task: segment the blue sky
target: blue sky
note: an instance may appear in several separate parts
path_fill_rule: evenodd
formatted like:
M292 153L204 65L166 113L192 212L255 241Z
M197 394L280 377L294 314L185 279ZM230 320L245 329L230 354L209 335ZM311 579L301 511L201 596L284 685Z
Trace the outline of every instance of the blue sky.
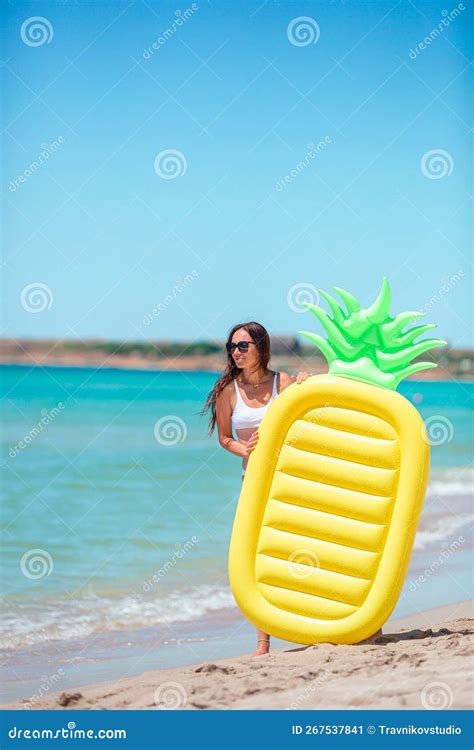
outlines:
M386 274L393 290L392 312L429 307L427 322L438 322L438 335L458 347L472 345L470 197L472 190L472 124L468 91L472 87L469 6L427 1L241 2L99 2L67 1L32 3L11 1L2 5L3 68L4 323L4 336L135 339L183 339L222 338L233 323L256 318L272 332L292 333L318 324L293 310L298 291L341 286L370 304ZM157 155L172 150L178 175L169 172ZM39 38L27 24L34 16L41 16ZM47 144L50 151L35 170L29 170ZM326 139L318 153L310 147Z

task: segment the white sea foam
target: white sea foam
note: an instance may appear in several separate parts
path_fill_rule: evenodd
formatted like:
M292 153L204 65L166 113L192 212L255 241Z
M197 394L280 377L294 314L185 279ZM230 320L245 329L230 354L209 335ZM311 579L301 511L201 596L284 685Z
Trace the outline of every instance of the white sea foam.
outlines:
M198 586L186 591L176 591L157 597L134 593L119 597L90 597L36 607L16 603L5 617L0 642L0 648L11 649L43 643L53 640L67 640L83 638L103 630L112 631L127 629L133 630L156 625L164 625L195 620L208 614L236 606L230 590L211 586Z
M427 497L431 496L450 497L458 495L472 495L474 490L474 470L468 467L461 467L457 468L436 469L432 470L427 490Z
M463 514L444 516L438 519L428 528L421 528L416 535L414 547L415 550L422 550L434 546L440 546L440 542L452 540L454 534L460 531L474 522L474 514L469 514L463 513ZM466 540L470 534L466 534Z
M471 494L472 495L474 487L474 483L467 481L451 481L435 480L430 482L428 487L427 494L429 496L433 495L444 496L451 496Z
M449 468L440 468L432 469L427 489L426 498L427 505L431 503L437 498L445 501L445 505L452 506L454 512L458 504L453 503L452 498L459 498L463 505L465 500L471 498L474 493L474 470L469 467L451 467Z

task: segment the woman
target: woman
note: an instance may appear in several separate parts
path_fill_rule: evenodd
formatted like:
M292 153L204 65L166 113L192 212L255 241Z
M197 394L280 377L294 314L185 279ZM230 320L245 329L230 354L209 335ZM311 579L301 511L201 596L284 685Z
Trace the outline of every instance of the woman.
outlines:
M287 387L294 382L301 383L312 373L299 371L296 377L267 369L270 359L270 339L267 330L257 322L252 321L235 325L230 331L226 345L228 362L225 370L214 386L205 403L202 414L211 411L209 430L211 436L217 423L219 444L233 454L242 458L242 479L243 479L250 454L254 449L258 440L258 428L271 402ZM269 653L270 636L262 631L257 630L257 648L253 655L260 655ZM236 432L237 440L233 435L232 428Z

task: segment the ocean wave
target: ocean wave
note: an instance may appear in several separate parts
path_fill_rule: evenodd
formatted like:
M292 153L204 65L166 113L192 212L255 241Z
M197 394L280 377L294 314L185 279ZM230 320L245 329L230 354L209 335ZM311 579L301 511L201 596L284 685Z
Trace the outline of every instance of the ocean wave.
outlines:
M436 480L429 483L427 491L428 496L436 495L443 496L451 496L472 494L473 490L473 483L466 481L442 481L444 480L436 481Z
M474 487L474 470L467 467L460 467L458 468L453 467L449 468L432 470L427 490L427 496L438 496L443 497L461 495L472 495Z
M195 620L207 615L235 607L235 602L229 589L219 588L209 585L180 591L170 592L161 597L142 594L128 594L124 596L110 597L91 596L69 601L48 602L41 606L38 602L34 605L15 603L4 616L4 624L0 640L0 648L7 650L44 643L55 640L73 640L87 637L101 631L133 630L158 625L171 625L175 623Z
M453 541L453 535L465 527L474 522L474 514L465 514L446 516L437 519L430 528L421 528L416 534L414 546L414 550L423 550L432 546L440 546L440 542L447 541L445 542Z

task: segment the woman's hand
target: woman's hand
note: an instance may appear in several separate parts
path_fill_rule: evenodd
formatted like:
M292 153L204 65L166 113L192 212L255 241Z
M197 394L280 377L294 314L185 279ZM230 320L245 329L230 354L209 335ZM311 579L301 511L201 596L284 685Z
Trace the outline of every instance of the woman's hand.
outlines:
M245 447L245 457L248 457L250 454L254 449L258 441L258 427L255 432L251 435L248 441L246 442Z
M297 384L301 383L313 374L305 371L299 371L297 374L295 383L296 382Z

